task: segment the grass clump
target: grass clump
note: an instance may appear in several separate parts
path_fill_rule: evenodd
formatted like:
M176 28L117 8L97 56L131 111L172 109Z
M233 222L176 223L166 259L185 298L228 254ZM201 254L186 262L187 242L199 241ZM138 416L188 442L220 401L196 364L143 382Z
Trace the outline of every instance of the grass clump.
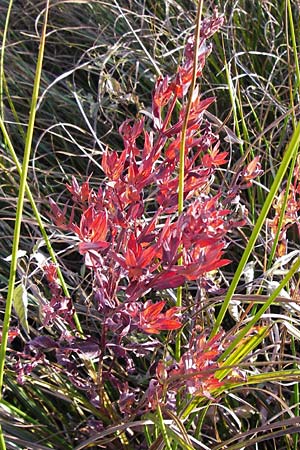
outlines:
M117 1L56 2L43 5L28 1L22 15L17 1L4 2L0 7L2 37L1 66L1 131L2 201L1 346L0 382L2 379L0 448L70 448L179 449L298 448L299 411L298 362L299 318L299 145L298 102L299 90L298 43L299 3L281 0L276 7L268 2L220 2L218 13L210 3Z

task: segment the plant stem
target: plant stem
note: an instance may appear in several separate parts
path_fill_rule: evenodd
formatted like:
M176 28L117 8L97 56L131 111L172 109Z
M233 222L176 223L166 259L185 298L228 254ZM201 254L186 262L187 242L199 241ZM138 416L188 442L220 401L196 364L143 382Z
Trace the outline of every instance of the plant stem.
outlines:
M280 186L284 176L289 166L291 160L295 152L297 152L300 144L300 122L299 122L294 132L290 142L286 150L276 176L255 225L234 276L227 292L224 302L218 315L213 329L211 335L211 337L217 333L226 313L229 304L237 286L244 268L254 247L256 241L258 237L273 201L274 198Z
M59 266L55 253L53 249L49 238L46 231L38 209L32 194L26 181L25 190L26 194L30 203L35 217L48 250L50 256L53 262L56 266L57 273L63 292L66 297L71 298L65 281ZM12 157L21 178L22 172L22 167L19 161L9 136L5 127L4 123L0 116L0 128L2 132L8 149ZM79 333L83 335L83 333L79 319L76 313L74 313L74 322Z
M5 309L5 313L2 330L2 337L0 351L0 400L2 399L2 395L4 371L5 359L8 340L8 336L15 283L17 264L17 256L19 244L23 209L27 175L31 149L36 113L36 108L40 83L45 44L49 5L49 0L47 0L46 3L44 23L41 35L39 51L36 70L31 103L24 153L24 154L17 206L12 249L12 258L11 262L7 296ZM2 450L6 450L6 446L3 434L2 428L0 425L0 446Z
M233 340L223 353L218 360L220 362L225 361L228 357L233 351L241 346L241 341L251 329L253 327L254 327L264 313L271 305L280 294L280 293L284 288L293 275L299 270L300 264L300 256L293 265L282 281L259 310L249 322L243 328Z
M11 11L13 4L13 0L10 0L7 11L6 16L5 25L2 37L2 41L0 57L0 115L3 120L4 120L4 111L3 100L3 96L4 76L5 78L4 69L4 60L6 41L7 34Z
M185 157L186 136L189 117L192 105L194 91L195 89L197 76L198 62L198 54L200 42L201 20L203 5L203 0L199 0L198 4L196 20L196 27L194 37L194 51L193 66L192 79L189 91L185 114L183 122L181 140L180 145L179 168L178 202L178 216L180 216L183 211L184 205L184 197ZM181 335L179 331L176 339L175 348L175 358L179 361L181 353ZM180 308L182 305L182 286L177 287L177 299L176 306ZM178 265L183 265L183 257L181 256L178 260ZM181 252L181 248L178 250Z

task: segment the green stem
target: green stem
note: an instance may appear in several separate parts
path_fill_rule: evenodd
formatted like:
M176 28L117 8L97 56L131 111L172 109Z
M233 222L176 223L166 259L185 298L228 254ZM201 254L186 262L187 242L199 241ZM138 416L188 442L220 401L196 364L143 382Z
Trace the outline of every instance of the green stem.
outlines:
M298 93L299 95L300 83L300 71L298 55L298 48L296 40L296 34L295 32L293 18L291 4L290 0L287 0L288 18L289 18L290 32L291 37L294 56L295 69L296 79L296 84L294 90L294 96L298 95L296 94Z
M4 74L4 60L6 41L7 34L11 11L13 4L13 0L10 0L7 11L6 16L5 24L3 33L1 49L0 60L0 115L4 121L4 113L3 96Z
M239 333L226 349L223 353L218 360L219 362L224 361L231 353L234 349L238 348L242 340L251 329L260 319L263 314L267 310L280 294L281 290L283 289L294 274L299 270L300 264L300 258L297 258L296 262L293 265L282 281L255 315Z
M185 169L184 165L185 161L185 157L186 137L189 117L192 105L193 96L196 84L198 63L198 53L200 41L201 21L203 6L203 0L199 0L198 4L196 20L196 26L194 38L194 51L193 68L191 86L190 84L188 99L184 118L183 122L180 146L179 167L178 202L178 216L180 216L183 211L184 205L184 185ZM179 361L181 354L181 334L178 332L175 345L175 358ZM179 286L177 290L177 299L176 306L181 307L182 305L182 286ZM182 265L183 263L182 255L178 260L178 265Z
M49 4L49 0L47 0L45 11L45 17L41 37L38 57L30 110L24 153L23 163L18 198L14 231L12 251L12 259L10 268L10 272L4 318L2 330L2 337L0 351L0 401L2 398L3 382L6 351L7 350L8 336L13 299L13 295L15 283L17 266L17 256L19 244L23 209L27 175L31 149L34 127L36 112L36 108L40 83L45 43ZM0 427L0 446L2 450L6 450L6 446L4 438L2 427Z
M288 202L290 192L290 188L292 181L295 166L297 159L298 152L295 152L293 156L290 168L283 201L281 208L276 234L273 241L271 250L270 254L268 258L267 269L270 269L273 261L279 240L280 234L282 230L283 221L286 213L286 209Z
M159 402L157 406L158 423L160 427L166 450L172 450L171 444L167 431L164 421L160 406L159 407Z
M287 12L289 27L289 29L287 25L287 49L289 49L288 31L290 28L290 35L292 43L294 58L295 69L296 79L295 86L293 86L292 78L294 74L293 66L290 64L288 64L289 69L290 91L291 106L294 107L294 98L299 97L300 79L300 72L298 56L298 49L291 5L291 1L287 0ZM295 163L296 165L297 154L295 154L290 172L288 183L286 189L284 200L285 204L282 209L285 213L286 205L288 201L289 190L292 179ZM295 407L294 412L295 416L299 417L300 413L299 402L299 383L295 383L293 388L294 394L293 399ZM297 354L296 350L295 341L293 336L291 336L291 347L292 353L295 358ZM296 432L293 437L294 449L297 450L299 442L299 436ZM276 236L279 235L279 231L281 228L281 224L283 220L283 215L281 210L280 221L279 219L278 230ZM292 116L293 125L295 129L296 117L295 112ZM294 362L294 368L297 368L297 364Z
M51 243L46 231L38 209L34 199L27 183L27 181L25 187L26 194L29 200L35 217L48 250L50 256L53 262L56 266L58 278L59 278L62 289L66 297L70 298L70 295L68 289L61 271L54 251L52 247ZM22 172L22 167L20 163L16 154L9 136L5 127L4 123L0 116L0 128L3 134L6 144L20 176L21 178ZM83 335L83 332L77 315L75 312L74 317L74 322L79 333Z
M292 158L294 153L298 151L300 140L300 122L299 122L294 132L290 142L283 157L282 161L275 178L261 211L240 261L240 262L229 287L227 293L211 334L211 337L215 335L218 331L226 313L230 302L237 286L244 268L254 247L256 241L262 228L274 198L278 190Z

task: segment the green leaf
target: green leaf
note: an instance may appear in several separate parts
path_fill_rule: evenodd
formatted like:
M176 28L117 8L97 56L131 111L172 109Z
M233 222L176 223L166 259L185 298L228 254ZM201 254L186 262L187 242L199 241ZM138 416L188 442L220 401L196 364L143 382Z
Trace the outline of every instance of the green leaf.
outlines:
M29 332L29 327L27 319L28 298L27 293L27 292L24 285L20 284L14 289L13 300L13 305L20 322L23 327L26 331L28 334Z
M284 154L276 175L267 197L264 203L258 218L257 219L252 232L248 240L248 243L244 251L229 287L221 308L214 325L211 335L211 337L215 336L219 329L222 323L233 295L242 275L244 269L253 250L254 246L263 226L274 199L281 185L285 174L294 155L298 151L300 143L300 121L295 130Z
M225 378L231 371L232 366L238 366L244 358L251 354L258 346L268 334L271 326L264 326L257 330L253 336L246 337L243 341L240 341L233 351L227 358L224 364L224 370L220 371L216 374L217 378L221 380ZM228 368L225 366L229 366Z

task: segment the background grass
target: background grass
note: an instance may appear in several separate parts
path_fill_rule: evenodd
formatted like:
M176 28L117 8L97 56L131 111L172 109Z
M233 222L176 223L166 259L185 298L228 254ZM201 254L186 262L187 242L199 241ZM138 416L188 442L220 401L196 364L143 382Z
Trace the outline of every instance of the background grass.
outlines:
M145 1L139 0L107 2L100 1L51 1L41 87L28 178L30 188L46 226L65 278L87 327L91 327L93 323L86 306L89 278L80 277L81 264L72 240L67 241L49 221L47 199L51 196L63 205L69 198L65 185L73 175L81 179L91 175L91 184L97 186L103 175L100 165L101 154L106 145L114 149L122 148L117 128L125 118L135 118L140 110L147 111L151 102L151 94L156 76L175 72L187 37L193 29L196 6L193 1ZM229 171L235 172L244 154L246 161L259 154L264 172L259 181L242 194L241 203L248 208L248 228L232 235L233 245L229 246L227 256L234 262L223 271L223 282L229 284L263 205L299 116L299 81L296 68L300 10L299 1L279 0L275 2L238 0L232 1L220 0L217 5L226 18L222 31L213 36L213 49L204 71L201 88L205 95L216 95L216 102L210 110L219 120L233 130L243 143L239 144L223 141L223 147L231 153ZM298 337L283 325L283 321L291 314L283 301L272 310L275 327L253 358L244 362L252 376L265 375L258 387L238 387L207 411L199 404L198 419L201 439L210 448L216 449L228 442L228 448L240 448L233 438L240 432L245 434L245 440L264 434L267 439L258 443L260 449L298 448L294 436L299 429L296 415L299 402L297 389L285 383L267 384L267 374L273 368L298 367ZM16 384L13 369L13 362L8 357L4 401L1 408L3 427L7 435L8 448L74 448L97 429L97 420L103 420L101 414L67 380L64 374L47 366L37 371L23 387ZM12 7L4 53L3 103L2 116L18 157L22 160L43 15L44 2L14 0ZM18 260L17 277L25 279L30 292L28 314L32 332L39 322L36 297L44 297L41 281L35 274L37 264L32 256L41 239L29 202L25 201L20 247L27 254ZM16 167L2 139L0 156L1 172L0 197L0 254L3 259L10 255L19 185L19 178ZM255 265L254 282L260 286L270 252L268 230L264 225L251 255ZM4 308L9 274L9 262L2 260L0 266L1 312ZM299 238L295 226L289 230L289 253L299 248ZM294 419L282 426L279 435L275 435L275 429L256 431L259 426ZM0 4L0 31L4 30L9 2L5 0ZM222 324L227 330L236 323L228 313ZM203 14L210 15L215 2L205 1ZM132 444L133 448L143 448L142 432ZM222 171L214 187L226 182L227 173ZM297 310L291 313L295 330L299 327ZM293 47L291 23L297 42ZM115 448L108 437L106 448ZM220 131L222 138L227 138L224 126ZM19 321L13 316L12 326ZM64 404L68 414L62 414ZM39 250L46 255L45 247ZM281 281L281 275L273 280Z

